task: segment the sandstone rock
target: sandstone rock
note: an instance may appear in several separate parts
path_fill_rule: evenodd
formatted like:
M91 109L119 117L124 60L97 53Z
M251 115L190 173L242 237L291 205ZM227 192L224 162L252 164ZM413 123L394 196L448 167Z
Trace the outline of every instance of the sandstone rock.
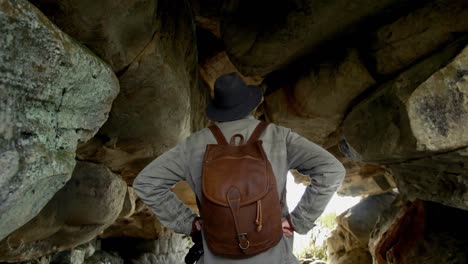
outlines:
M330 258L329 263L332 264L358 264L356 263L363 264L372 264L372 258L368 250L363 248L354 248L348 252L344 253L340 257L339 259Z
M230 61L226 53L223 51L210 58L207 59L200 68L200 76L209 86L211 91L213 90L215 81L220 75L233 72L239 72L235 67ZM258 85L262 82L263 78L258 76L256 77L249 77L243 76L240 72L239 74L248 85Z
M291 83L291 88L285 87L276 91L272 94L266 97L265 104L265 114L269 120L278 124L293 128L298 133L319 144L323 144L329 135L335 131L340 123L351 101L357 96L374 84L375 81L361 62L356 51L351 51L344 60L337 64L336 62L323 63L316 69L310 70L308 74Z
M103 59L110 64L116 73L123 70L134 61L145 47L151 40L156 31L158 25L158 21L154 15L158 8L157 1L141 1L133 0L129 1L121 0L117 1L113 0L97 1L61 0L34 0L41 10L57 25L65 32L74 38L86 45Z
M184 0L170 1L158 1L158 6L156 14L158 21L157 30L150 42L126 70L120 76L121 92L115 101L109 119L102 128L94 143L96 147L83 146L86 151L78 150L78 156L82 159L103 163L113 171L119 173L128 183L132 182L137 173L153 159L173 146L187 136L195 125L191 120L204 120L198 116L202 111L204 100L203 94L199 89L196 74L196 50L194 34L194 25L189 4Z
M158 155L177 143L189 134L190 130L190 106L190 88L195 85L193 76L189 74L195 65L193 60L187 63L185 59L194 59L194 57L182 57L184 53L190 52L194 55L194 47L182 45L191 44L187 38L184 43L178 43L181 49L177 50L173 45L177 42L159 43L165 40L157 34L151 42L136 60L119 79L121 84L122 91L115 101L109 119L100 132L108 136L111 140L115 138L116 149L132 150L147 149L154 155ZM176 32L181 35L187 32ZM120 129L123 125L127 129ZM169 35L164 37L174 37Z
M67 251L61 252L55 255L54 256L52 260L52 264L56 263L65 264L83 264L83 263L85 259L85 251L79 250L70 250L72 251Z
M385 194L380 195L370 196L362 200L361 202L349 209L337 218L337 223L352 234L360 243L362 247L367 247L370 234L378 218L384 211L388 209L396 197L395 193L390 192Z
M347 144L340 148L349 157L367 162L390 163L431 155L438 152L447 152L468 146L468 106L467 102L468 86L468 47L460 53L460 49L465 46L466 40L460 40L442 51L419 63L395 79L379 88L377 92L354 108L344 122L343 129Z
M220 26L220 19L223 2L215 0L192 0L193 9L195 16L195 20L198 26L204 29L210 31L214 35L219 38L221 37Z
M38 259L30 261L21 262L21 264L49 264L50 262L50 258L49 256L46 256L42 257Z
M454 40L456 34L460 32L468 32L468 2L463 0L439 0L429 3L424 7L417 10L378 30L374 37L376 39L371 44L377 72L381 74L391 74L403 69L420 59L435 51L440 47Z
M123 206L118 218L118 219L127 218L134 214L136 207L136 201L138 198L134 191L132 187L127 187L127 191L125 196Z
M390 171L382 166L360 162L353 161L344 157L335 146L334 148L326 149L341 161L346 170L346 176L337 192L341 196L369 196L387 193L396 188L396 184ZM310 178L302 174L295 170L289 170L294 177L295 183L306 185L306 186L310 184Z
M359 242L353 236L350 232L346 231L343 227L337 225L337 228L331 232L331 236L327 240L327 250L328 260L330 264L352 264L356 263L363 264L372 264L372 258L367 247L362 247Z
M102 238L126 237L152 239L158 239L166 228L161 225L150 209L139 200L134 193L132 187L127 188L132 191L127 193L122 211L118 219L99 236ZM179 199L192 209L193 212L198 212L195 195L188 184L184 181L183 181L176 184L172 190ZM133 204L131 209L129 208L130 204Z
M287 64L301 56L311 52L315 52L327 42L349 32L352 27L364 22L369 16L377 16L384 11L388 11L396 5L405 2L398 0L390 0L380 1L362 0L350 2L343 0L330 2L324 1L267 1L245 2L232 0L226 2L223 11L224 15L221 19L221 33L228 53L232 61L241 72L247 75L259 75L263 76Z
M75 164L75 152L77 143L85 141L92 137L106 120L113 100L117 95L119 88L118 82L110 68L86 49L82 47L58 29L41 13L33 6L26 1L18 0L1 0L0 5L0 30L2 34L0 41L0 133L0 165L2 169L0 173L0 240L35 216L53 196L70 178Z
M338 225L327 241L327 249L330 263L337 264L335 263L347 264L358 263L363 264L368 263L372 263L372 259L367 247L369 240L370 234L380 214L385 210L389 208L395 198L395 194L391 193L386 194L371 196L362 200L360 203L349 209L337 218Z
M161 237L157 240L152 241L152 248L151 252L147 252L142 255L137 259L132 262L135 264L164 264L168 263L175 264L181 264L185 263L184 259L190 247L190 242L188 238L182 235L173 233L166 237Z
M297 184L301 184L305 186L309 185L311 182L309 176L304 175L299 172L296 170L290 170L289 172L293 175L294 179L294 182Z
M446 151L468 146L468 111L468 45L451 63L434 74L413 91L407 102L408 116L412 130L417 141L417 150L422 151Z
M104 251L98 251L90 257L85 260L83 264L124 264L124 260L119 256L116 254L109 253Z
M179 199L185 204L190 207L190 209L194 212L198 212L198 209L196 201L195 193L194 193L189 185L186 181L182 181L178 183L170 190L172 191L176 194Z
M468 210L468 148L466 148L444 154L436 155L425 158L413 160L389 166L397 182L398 186L400 192L410 199L422 199L437 202L445 205L462 209Z
M140 200L136 200L135 213L129 217L123 218L118 219L100 235L100 239L101 238L126 237L148 239L157 239L160 235L164 228L157 219L149 208Z
M371 239L369 245L375 264L399 263L403 264L418 263L432 264L447 263L466 263L468 260L468 254L466 251L468 244L468 233L466 229L466 223L468 220L468 212L461 210L443 206L435 203L419 201L404 203L402 200L393 205L392 209L382 215L371 235Z
M48 254L69 249L89 241L95 237L115 221L121 211L126 189L125 182L102 165L84 162L78 162L72 178L54 197L35 218L10 235L0 243L0 261L19 261L33 259Z
M444 52L426 60L401 75L394 81L386 85L372 97L356 107L346 119L344 125L344 133L349 144L341 149L350 156L354 156L353 149L358 153L360 159L374 162L391 163L390 167L400 191L408 197L435 201L447 205L464 209L468 209L467 172L466 168L468 163L466 147L468 146L468 105L466 101L468 90L466 79L468 79L468 48L466 48L447 65L433 74L440 67L440 63L449 60L459 50L451 46Z
M396 184L390 171L382 167L377 165L353 161L348 159L339 159L346 168L346 176L342 184L338 190L337 193L342 196L359 196L383 194L390 191L396 187Z

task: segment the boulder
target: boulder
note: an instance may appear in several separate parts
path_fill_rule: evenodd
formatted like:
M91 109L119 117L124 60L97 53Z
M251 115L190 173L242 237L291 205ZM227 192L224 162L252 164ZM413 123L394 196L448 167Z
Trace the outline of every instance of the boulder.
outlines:
M124 260L117 254L103 251L98 251L84 261L83 264L124 264Z
M51 264L83 264L86 258L88 258L93 255L96 251L95 247L94 247L93 243L87 243L89 244L84 244L77 247L71 250L67 251L63 251L56 254L52 256Z
M86 162L78 162L72 178L52 199L35 218L0 242L0 261L6 261L11 262L29 260L52 253L70 249L93 239L115 221L121 211L127 187L124 181L104 166Z
M49 256L46 256L30 261L21 262L21 264L49 264L50 262L50 258Z
M331 1L264 1L247 2L232 0L225 3L221 19L221 35L225 44L227 52L235 66L243 73L247 75L258 75L263 76L282 67L303 55L314 52L319 53L326 43L352 31L354 27L365 22L369 22L369 17L378 17L384 13L389 13L397 5L402 5L406 1L396 0L373 1L369 0L358 0L351 3L345 0Z
M242 75L231 62L228 57L225 51L223 51L218 53L213 56L206 59L200 67L200 76L209 86L211 91L215 90L214 89L214 84L217 78L223 74L234 72L238 73L248 85L254 85L258 86L263 80L263 78L259 76L255 76L251 77Z
M349 251L345 252L339 252L339 258L337 259L333 258L335 257L330 257L328 263L331 264L372 264L372 258L368 250L363 248L354 248Z
M33 218L70 178L75 164L75 152L78 143L86 141L92 137L106 120L113 100L119 91L118 81L110 68L88 50L77 43L57 28L36 8L27 1L19 0L2 0L0 4L0 30L2 34L0 41L0 144L0 207L0 240Z
M464 48L461 52L456 48L458 44L420 63L401 75L395 80L385 85L374 95L359 105L349 114L344 123L344 133L347 142L341 147L342 151L352 158L372 162L388 163L394 177L401 192L409 197L439 202L443 204L468 210L468 169L467 149L468 145L468 103L468 48ZM440 69L442 60L450 62ZM452 54L458 54L454 59Z
M126 237L148 239L157 239L160 235L164 228L155 216L151 210L141 200L137 199L134 213L131 216L123 218L119 218L100 235L102 239L118 237Z
M296 132L318 144L325 143L329 135L335 132L341 122L348 107L353 99L375 83L374 80L360 60L356 50L352 50L339 61L323 62L320 67L310 66L312 68L304 75L295 80L291 80L289 85L282 87L265 98L265 115L268 119L277 124L293 128Z
M468 210L468 147L460 150L419 159L411 160L403 163L393 164L389 166L397 183L399 191L411 200L418 198L424 200L432 201L452 207Z
M139 257L132 262L135 264L164 264L168 263L175 264L181 264L185 263L184 259L191 245L191 241L186 237L179 234L172 233L166 236L162 237L157 240L151 241L147 246L148 251L144 253Z
M119 77L121 88L121 92L115 101L109 119L104 125L93 142L81 146L77 154L82 159L102 163L121 175L130 184L138 173L153 159L166 151L185 138L194 130L203 127L205 120L202 116L207 93L201 90L197 78L197 51L195 43L194 24L189 3L185 0L174 1L164 0L158 2L156 16L158 21L155 34L146 46Z
M158 11L157 1L119 0L90 1L70 0L35 0L33 1L60 29L87 46L104 60L109 63L115 72L120 72L125 70L138 56L151 41L158 28L158 22L157 18L154 14Z
M155 239L159 238L161 233L165 229L154 215L150 209L139 200L131 187L128 187L129 191L127 193L122 211L117 220L100 235L101 238L128 237L134 238ZM196 202L195 195L185 180L176 184L172 189L179 199L192 209L191 210L198 213L198 208Z
M386 193L396 188L396 184L391 172L389 170L378 165L354 161L344 158L340 159L346 170L346 176L337 192L340 196L361 196L374 195Z
M372 36L371 47L371 56L375 63L377 73L385 75L392 74L406 68L412 64L443 46L454 40L459 32L468 32L468 2L464 0L438 0L429 3L425 6L400 18L394 22L381 28Z
M191 1L193 9L195 16L195 20L198 26L210 32L219 39L221 37L220 26L220 20L223 2L215 0L193 0Z
M399 263L403 264L418 263L433 264L446 263L467 263L468 259L468 254L466 250L468 246L468 232L466 228L466 223L468 220L468 211L444 206L436 203L428 202L417 200L413 202L406 202L403 200L398 200L393 206L380 217L371 235L369 247L373 257L373 263L378 264L382 264Z
M129 217L134 214L134 213L136 209L136 201L138 198L134 191L135 190L131 187L129 186L128 185L126 194L124 200L123 206L118 218L119 219L124 219Z
M442 51L417 64L391 81L378 88L377 92L352 109L351 113L346 117L343 127L344 140L341 149L348 157L366 162L387 163L393 163L432 155L436 153L453 151L468 146L468 106L467 102L468 88L468 48L464 49L466 38L454 43Z
M335 264L348 264L359 263L361 264L372 263L372 259L367 245L369 241L370 235L378 218L382 212L389 208L396 196L394 193L386 193L386 194L371 196L364 199L356 205L337 217L337 225L336 229L332 231L331 235L327 241L327 252L330 263Z

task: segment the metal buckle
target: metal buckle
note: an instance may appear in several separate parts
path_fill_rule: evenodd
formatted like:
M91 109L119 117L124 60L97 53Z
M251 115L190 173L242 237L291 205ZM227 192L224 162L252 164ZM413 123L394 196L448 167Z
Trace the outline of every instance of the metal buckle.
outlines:
M238 233L239 244L238 244L241 249L244 250L248 249L250 245L250 241L246 239L247 233L240 233L239 235ZM247 245L245 246L242 244L244 243L247 242Z

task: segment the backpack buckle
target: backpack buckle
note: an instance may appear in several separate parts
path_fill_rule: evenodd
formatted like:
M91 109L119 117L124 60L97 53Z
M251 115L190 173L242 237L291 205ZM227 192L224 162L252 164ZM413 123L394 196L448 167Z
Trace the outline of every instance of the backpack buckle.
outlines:
M250 241L248 240L247 239L247 233L239 233L238 236L239 244L238 244L240 248L244 251L248 249L250 245Z

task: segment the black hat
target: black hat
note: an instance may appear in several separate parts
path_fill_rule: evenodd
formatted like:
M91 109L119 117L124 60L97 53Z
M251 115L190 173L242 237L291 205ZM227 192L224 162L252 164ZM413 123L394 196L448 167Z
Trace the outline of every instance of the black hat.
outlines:
M237 120L245 117L258 106L262 99L263 94L260 88L253 86L248 86L237 73L231 73L220 76L216 81L214 87L214 97L207 106L206 114L210 120L224 122Z

